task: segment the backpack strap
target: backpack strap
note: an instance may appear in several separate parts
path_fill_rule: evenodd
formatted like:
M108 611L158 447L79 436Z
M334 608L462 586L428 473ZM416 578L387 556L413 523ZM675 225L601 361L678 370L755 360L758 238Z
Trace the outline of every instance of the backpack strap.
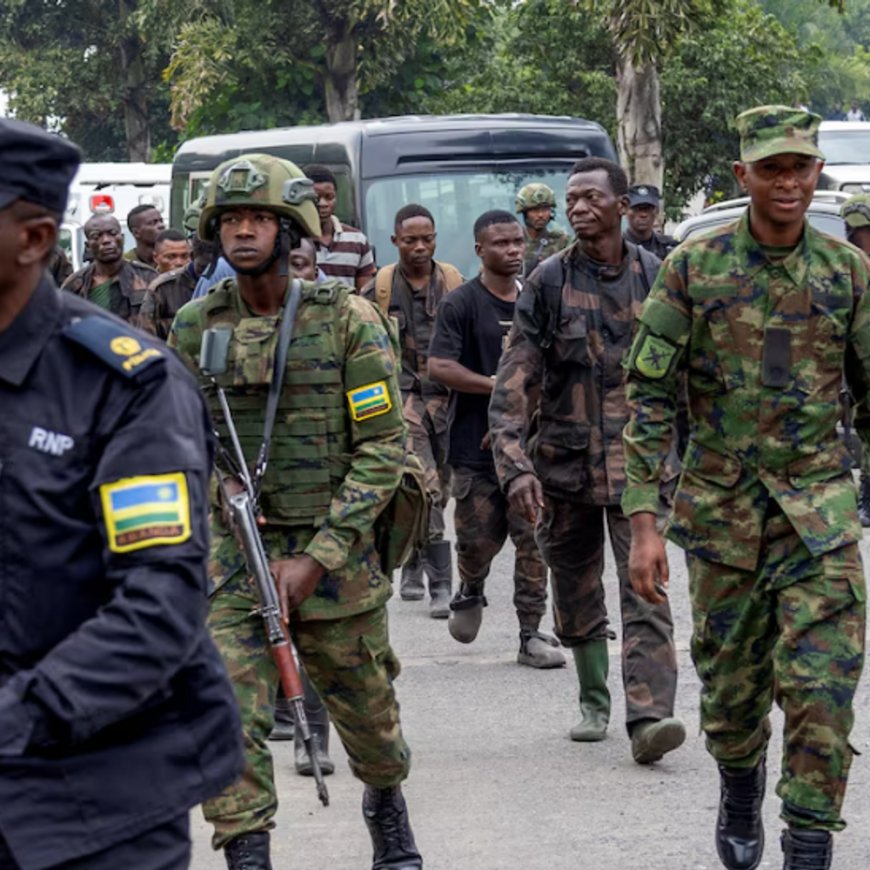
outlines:
M392 292L392 281L396 265L393 264L380 268L375 277L375 299L376 303L381 310L384 316L389 316L389 309Z

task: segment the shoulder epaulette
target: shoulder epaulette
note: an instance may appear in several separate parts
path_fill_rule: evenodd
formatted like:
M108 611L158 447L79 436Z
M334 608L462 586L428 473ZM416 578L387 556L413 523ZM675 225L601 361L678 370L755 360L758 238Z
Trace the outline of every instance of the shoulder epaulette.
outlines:
M321 283L311 282L303 282L302 293L302 299L308 302L312 302L318 304L332 304L339 298L342 293L347 293L352 292L351 288L342 282L334 279L329 280Z
M206 313L211 313L224 308L230 307L231 303L230 299L232 288L234 283L234 279L229 277L223 279L209 289L204 299L203 308Z
M146 369L158 362L166 362L165 351L142 341L143 337L113 320L96 315L90 315L73 321L61 331L64 336L88 350L111 368L128 378L135 378Z

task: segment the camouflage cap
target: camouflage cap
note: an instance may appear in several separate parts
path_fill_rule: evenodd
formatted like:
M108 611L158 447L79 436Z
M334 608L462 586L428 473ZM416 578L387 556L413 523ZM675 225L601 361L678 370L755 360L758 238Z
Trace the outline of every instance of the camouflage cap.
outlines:
M796 153L825 159L818 146L818 131L821 120L820 116L799 108L777 105L757 107L741 113L735 121L740 138L740 159L747 164L783 153Z
M841 215L845 222L848 228L853 229L870 226L870 193L861 193L850 197L841 207Z

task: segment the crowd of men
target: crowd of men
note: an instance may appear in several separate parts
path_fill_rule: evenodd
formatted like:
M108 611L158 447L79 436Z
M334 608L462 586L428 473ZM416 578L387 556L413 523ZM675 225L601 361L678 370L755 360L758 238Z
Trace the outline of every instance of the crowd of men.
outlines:
M29 125L0 121L0 152L9 173L0 184L0 397L40 426L19 434L35 459L3 469L11 506L0 521L4 639L0 641L0 865L14 868L130 866L128 854L163 856L135 867L184 867L189 857L188 808L200 801L230 870L268 870L277 799L268 740L293 737L300 774L330 773L330 720L364 789L363 816L373 844L372 870L422 868L401 786L411 767L393 684L401 668L390 644L385 607L393 586L379 519L391 505L412 454L421 466L430 504L427 529L399 570L399 597L427 605L455 641L472 644L482 626L491 561L512 538L519 664L542 669L565 666L567 649L577 670L579 720L569 735L580 744L604 740L610 723L609 624L603 585L606 531L618 572L626 726L635 763L653 764L685 742L685 726L674 715L677 669L662 530L686 551L694 624L692 654L702 685L701 724L721 778L715 841L723 867L750 870L762 862L768 715L775 699L786 715L780 795L784 870L829 869L851 760L852 700L864 660L865 595L852 460L837 435L843 382L851 392L858 434L870 442L870 265L870 198L860 195L843 208L851 245L818 233L803 219L825 159L817 147L818 117L798 109L767 105L738 116L741 150L734 174L751 203L739 222L680 245L659 231L661 194L604 158L581 158L568 173L564 210L574 238L550 226L558 206L551 188L534 182L518 190L514 209L482 212L469 239L481 264L472 277L437 259L436 218L422 205L408 202L394 216L395 263L376 266L364 233L336 218L337 185L331 170L252 153L221 163L181 230L165 229L159 210L140 205L126 219L136 245L124 253L121 224L111 215L94 215L84 227L90 262L55 289L47 271L77 149ZM243 490L257 498L259 534L303 675L305 719L318 740L309 754L279 688L279 671L260 618L249 558L229 511ZM126 753L153 767L154 794L130 798L113 765ZM69 605L46 626L4 584L43 599L66 594ZM99 796L53 774L59 758L90 768ZM34 839L27 794L52 804L51 831ZM81 799L108 807L94 827L74 828ZM444 509L453 497L457 583ZM550 582L555 638L541 630ZM55 324L34 341L36 322Z

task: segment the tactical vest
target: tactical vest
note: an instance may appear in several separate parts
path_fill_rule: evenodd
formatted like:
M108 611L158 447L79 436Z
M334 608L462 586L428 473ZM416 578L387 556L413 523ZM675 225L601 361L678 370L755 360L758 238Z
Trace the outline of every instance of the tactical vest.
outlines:
M293 331L260 500L261 509L270 524L319 526L328 515L331 500L348 472L350 464L350 444L343 381L343 358L337 313L350 290L337 282L317 285L305 281ZM276 316L240 316L232 300L231 281L227 280L210 293L204 305L206 328L233 326L226 373L215 379L224 388L249 468L252 474L262 440L267 397L272 377L278 336ZM223 444L230 448L226 424L214 389L207 391L210 410Z

